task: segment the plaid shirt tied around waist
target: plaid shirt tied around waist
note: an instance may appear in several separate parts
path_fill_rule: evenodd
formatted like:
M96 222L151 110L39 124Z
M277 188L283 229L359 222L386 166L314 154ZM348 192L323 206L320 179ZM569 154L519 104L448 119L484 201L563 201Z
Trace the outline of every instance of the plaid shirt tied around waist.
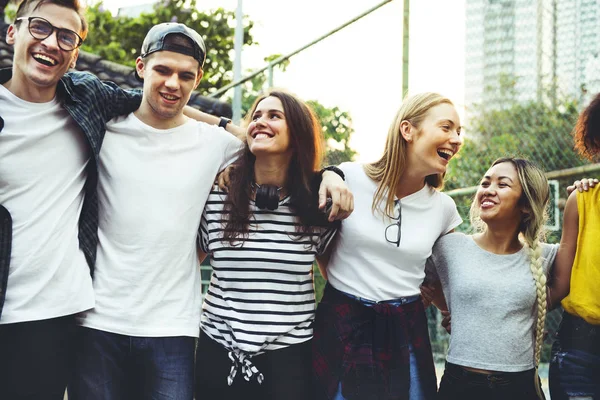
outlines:
M417 361L418 375L426 399L432 399L436 396L437 384L426 318L423 305L420 300L398 306L387 303L377 303L367 306L339 291L327 283L323 298L317 309L314 327L313 342L313 369L315 376L316 399L333 399L341 382L342 394L347 400L408 400L410 385L410 345Z

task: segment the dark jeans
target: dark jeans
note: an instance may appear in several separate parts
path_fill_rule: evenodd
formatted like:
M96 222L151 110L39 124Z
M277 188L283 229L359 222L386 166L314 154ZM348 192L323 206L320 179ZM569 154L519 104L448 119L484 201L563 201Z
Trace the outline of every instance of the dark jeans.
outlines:
M444 374L441 381L438 396L438 400L538 400L535 388L534 380L535 370L531 370L520 372L510 372L490 374L483 374L469 371L457 365L450 363L446 363Z
M252 362L264 376L264 380L261 385L254 378L249 382L245 380L240 370L236 375L231 386L228 386L227 380L232 364L226 349L201 331L197 351L196 362L196 400L304 400L311 399L313 394L312 381L312 345L311 340L302 343L277 350L268 351L252 358Z
M600 326L592 325L564 311L562 321L552 348L552 354L549 375L549 386L552 400L567 400L573 397L583 400L600 399Z
M21 400L63 400L68 378L71 374L73 363L73 343L76 331L73 316L67 316L46 320L0 325L0 399Z
M195 339L191 337L138 337L122 335L86 328L80 328L80 334L75 363L75 372L68 388L69 400L132 400L137 399L168 400L193 400L194 353Z

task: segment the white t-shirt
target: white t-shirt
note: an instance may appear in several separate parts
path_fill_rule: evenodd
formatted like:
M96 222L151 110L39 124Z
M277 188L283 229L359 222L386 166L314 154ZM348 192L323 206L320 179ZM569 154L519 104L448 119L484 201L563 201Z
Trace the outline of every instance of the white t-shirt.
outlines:
M78 222L83 203L83 188L87 176L86 167L89 160L89 152L84 135L67 112L56 99L46 103L32 103L22 100L0 84L0 108L6 125L0 134L0 204L7 208L13 218L12 249L5 302L0 324L42 320L76 313L94 307L94 298L90 273L83 252L79 249L78 232Z
M99 243L94 279L96 298L96 308L80 315L79 322L84 326L125 335L152 337L179 336L198 337L201 305L200 272L196 249L196 240L203 209L216 175L232 161L242 147L242 142L221 128L190 120L178 127L166 130L155 129L143 123L132 113L125 117L119 117L109 121L100 156L98 193L99 197Z
M399 247L387 241L385 235L386 227L396 222L372 210L372 203L377 184L367 176L361 163L344 163L340 165L346 177L346 182L354 196L354 212L343 221L327 269L329 282L337 289L350 294L374 301L380 301L420 294L419 287L423 280L426 260L431 255L432 247L438 237L452 230L462 222L453 199L426 184L421 190L401 199L402 216L401 221L401 238Z
M512 372L524 371L534 368L534 326L537 315L535 282L530 269L530 256L525 248L513 254L500 255L489 252L479 247L472 238L461 233L452 233L439 239L433 249L433 253L427 264L428 280L440 280L452 318L452 331L447 359L451 363L474 368L497 371ZM558 246L543 243L542 247L543 267L546 273L556 257Z

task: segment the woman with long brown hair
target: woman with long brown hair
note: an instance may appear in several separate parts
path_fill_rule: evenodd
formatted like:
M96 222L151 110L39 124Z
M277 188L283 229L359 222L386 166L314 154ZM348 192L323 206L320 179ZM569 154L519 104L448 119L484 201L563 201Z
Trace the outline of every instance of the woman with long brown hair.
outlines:
M313 113L305 103L287 92L276 90L259 97L247 115L247 144L235 168L231 173L228 194L215 186L205 207L199 241L202 252L209 254L213 272L209 289L204 301L196 368L196 389L198 398L217 399L292 399L304 400L312 397L311 379L312 375L311 341L315 306L312 266L316 255L323 253L336 231L336 226L328 223L326 216L318 210L318 193L319 175L314 173L320 168L323 141L320 128Z

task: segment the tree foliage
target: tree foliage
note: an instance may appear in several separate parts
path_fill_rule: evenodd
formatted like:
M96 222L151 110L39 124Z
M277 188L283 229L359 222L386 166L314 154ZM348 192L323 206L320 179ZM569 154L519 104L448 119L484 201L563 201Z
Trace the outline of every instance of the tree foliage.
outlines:
M555 107L545 102L532 101L525 103L514 102L501 109L486 109L482 107L477 108L474 116L468 121L467 130L468 134L461 150L449 165L446 189L451 189L476 185L493 160L503 156L517 156L530 159L546 171L562 170L587 163L573 150L572 138L570 134L579 114L577 101L568 99L561 102Z
M313 100L307 102L312 108L320 120L324 136L328 146L325 163L329 165L337 165L345 161L351 161L357 153L349 146L349 141L354 131L352 127L352 119L348 112L342 110L336 106L329 108Z

